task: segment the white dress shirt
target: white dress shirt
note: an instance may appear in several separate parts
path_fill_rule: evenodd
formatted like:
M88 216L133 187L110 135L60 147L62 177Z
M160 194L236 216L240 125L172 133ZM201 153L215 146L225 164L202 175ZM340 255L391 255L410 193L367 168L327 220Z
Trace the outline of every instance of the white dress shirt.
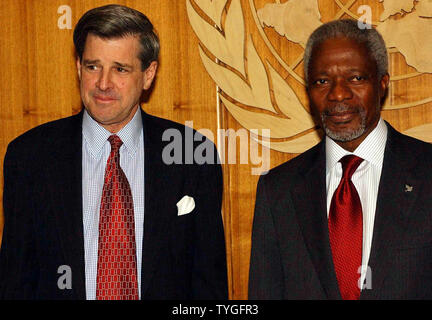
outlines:
M373 233L374 222L378 191L382 168L385 148L387 137L387 126L381 117L376 127L354 151L350 152L344 149L327 136L325 141L326 153L326 180L327 202L327 217L328 217L332 197L340 182L342 175L342 166L339 160L346 155L353 154L364 160L353 174L351 179L358 192L362 207L363 218L362 264L363 268L360 280L364 285L369 258Z
M108 137L112 134L93 120L85 110L83 115L82 138L82 184L83 206L84 247L86 296L87 300L96 300L96 290L99 224L100 207L106 165L111 149ZM130 184L133 200L134 210L138 285L139 297L141 293L141 265L144 213L144 152L142 119L139 107L136 113L131 121L117 133L123 143L120 149L120 165Z

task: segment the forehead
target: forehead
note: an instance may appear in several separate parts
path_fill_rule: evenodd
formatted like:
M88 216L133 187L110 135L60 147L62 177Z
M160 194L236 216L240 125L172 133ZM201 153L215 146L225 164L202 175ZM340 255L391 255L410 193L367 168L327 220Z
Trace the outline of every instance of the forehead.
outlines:
M360 43L354 40L342 37L337 38L330 38L317 45L312 52L309 71L310 73L323 72L333 70L358 69L365 72L376 73L377 70L375 61L371 56L365 43Z
M126 60L131 63L134 60L138 60L139 46L139 39L134 36L128 36L116 38L108 39L102 38L96 35L92 34L88 34L85 44L83 54L83 58L87 59L104 60Z

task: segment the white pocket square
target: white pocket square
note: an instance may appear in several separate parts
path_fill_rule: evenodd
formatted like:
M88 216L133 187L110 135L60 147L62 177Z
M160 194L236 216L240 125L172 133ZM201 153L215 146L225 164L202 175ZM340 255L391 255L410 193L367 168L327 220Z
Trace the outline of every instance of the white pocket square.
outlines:
M178 209L178 216L187 214L191 212L195 207L195 202L193 198L189 196L186 195L176 204Z

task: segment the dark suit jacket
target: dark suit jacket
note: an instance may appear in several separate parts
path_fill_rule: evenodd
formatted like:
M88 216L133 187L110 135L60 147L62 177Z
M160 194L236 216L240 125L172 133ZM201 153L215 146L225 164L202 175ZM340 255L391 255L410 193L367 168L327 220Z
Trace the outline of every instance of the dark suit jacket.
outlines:
M325 165L325 143L323 141L316 146L288 162L273 169L259 180L253 228L249 289L249 299L341 299L333 264L328 233L326 206ZM371 272L371 289L363 289L360 299L432 299L432 145L420 141L400 134L388 125L389 130L379 188L369 264ZM406 185L413 187L411 192L406 191Z
M5 222L2 246L0 253L0 299L85 299L84 251L82 209L82 112L78 115L45 124L29 131L9 144L4 163L4 208ZM162 136L166 129L176 129L183 134L183 160L185 156L185 126L149 115L142 111L144 133L145 177L145 216L143 242L141 299L227 299L226 255L221 212L222 190L222 174L220 164L178 164L166 165L162 160L162 151L169 142L162 141ZM60 276L57 269L62 265L70 266L72 273L72 289L59 289L57 283ZM185 194L195 199L195 209L189 214L178 216L176 204ZM206 146L217 155L213 143L206 139Z

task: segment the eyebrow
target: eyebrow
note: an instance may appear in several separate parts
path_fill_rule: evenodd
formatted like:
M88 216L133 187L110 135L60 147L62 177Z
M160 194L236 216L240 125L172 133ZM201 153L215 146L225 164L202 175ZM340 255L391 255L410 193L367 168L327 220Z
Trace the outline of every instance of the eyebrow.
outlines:
M96 64L100 62L100 60L99 59L91 60L85 59L84 61L83 59L83 64L87 65L92 64ZM133 66L132 65L118 62L114 62L114 66L115 65L119 67L127 68L131 68L132 70Z
M91 60L85 59L84 61L83 59L83 64L94 64L99 62L101 61L97 59L95 60Z
M363 70L354 68L351 68L347 70L347 72L356 73L367 74L367 75L371 73L367 70ZM317 72L311 72L311 75L316 77L323 76L327 76L329 73L326 71L321 71Z
M121 67L128 68L132 69L133 67L132 65L128 64L126 64L118 62L114 62L115 65Z
M355 72L364 73L368 73L368 71L366 70L362 70L354 68L349 69L350 72Z

